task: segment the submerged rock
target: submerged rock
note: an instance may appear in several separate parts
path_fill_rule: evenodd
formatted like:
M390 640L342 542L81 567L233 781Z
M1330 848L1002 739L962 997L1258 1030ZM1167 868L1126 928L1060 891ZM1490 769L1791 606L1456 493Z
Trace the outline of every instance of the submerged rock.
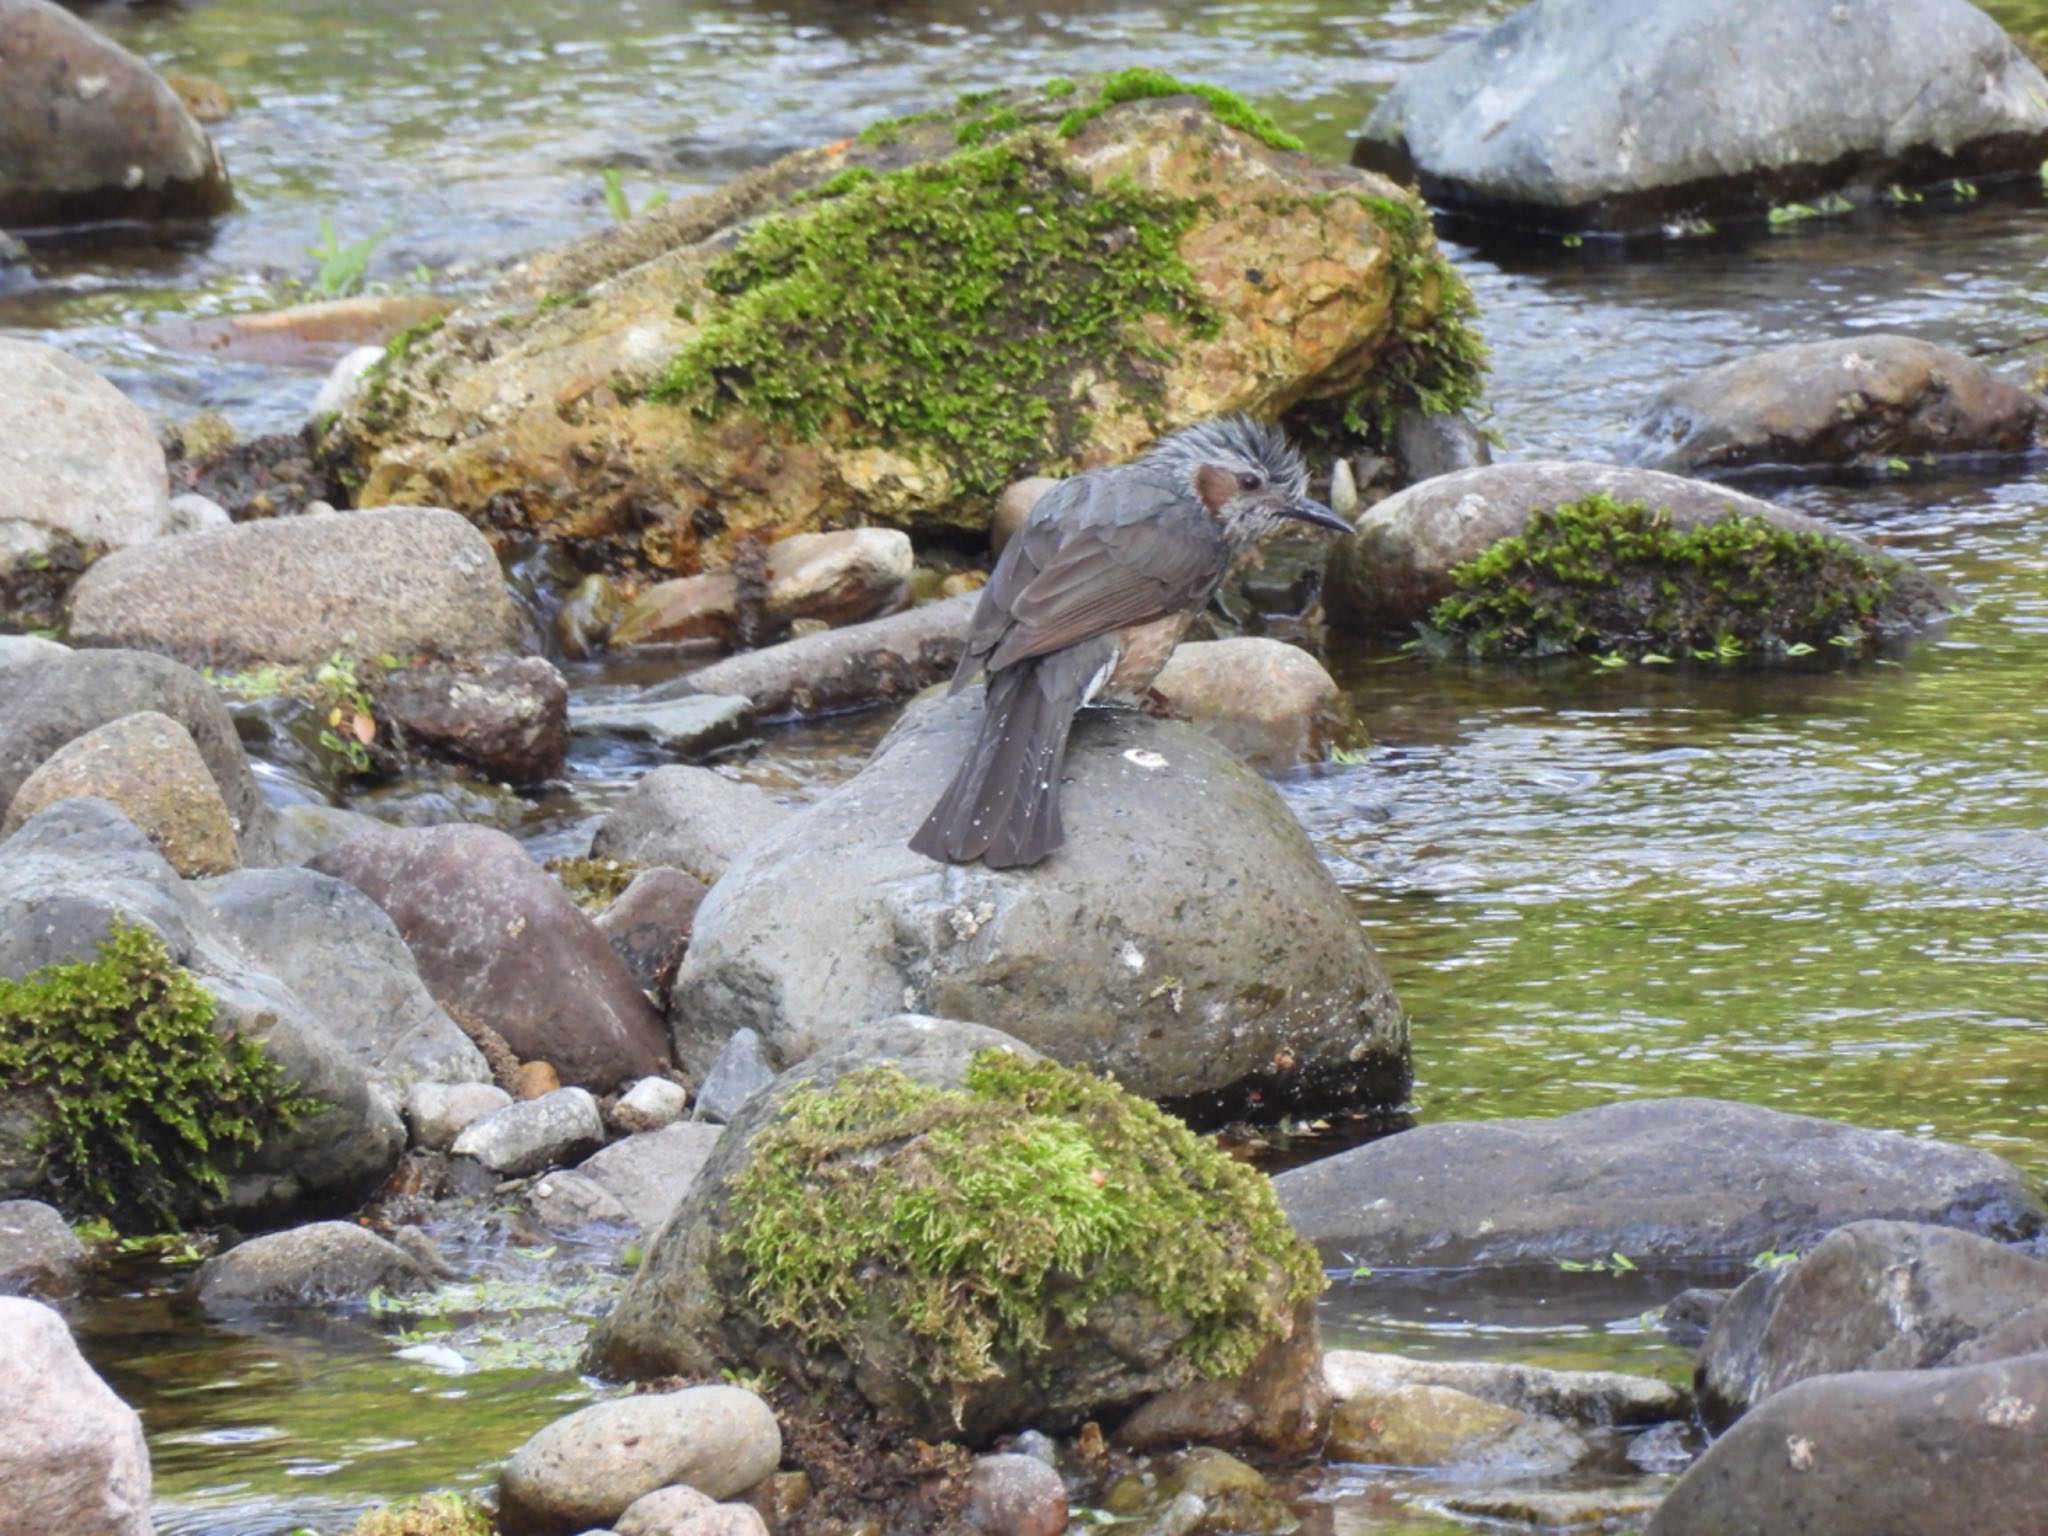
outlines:
M233 201L227 172L214 145L168 84L139 59L48 0L0 0L0 225L15 227L212 216L226 211Z
M1723 216L1762 218L1774 204L2005 171L2033 172L2048 145L2048 82L1993 19L1964 0L1895 0L1878 6L1819 0L1737 0L1707 8L1680 0L1535 0L1489 31L1460 41L1398 80L1367 119L1354 158L1418 182L1432 203L1479 217L1549 229L1645 230Z
M1125 1476L1106 1495L1105 1508L1127 1521L1146 1520L1145 1531L1163 1536L1288 1536L1301 1526L1267 1478L1254 1468L1215 1447L1198 1447L1182 1453L1157 1479L1141 1474Z
M1716 1431L1791 1383L1813 1376L1848 1371L1915 1369L1958 1365L2048 1350L2048 1263L1968 1232L1903 1222L1869 1221L1849 1224L1830 1234L1799 1262L1760 1272L1743 1283L1720 1311L1701 1349L1697 1372L1703 1419Z
M335 1302L364 1300L374 1288L398 1295L431 1287L433 1275L410 1253L365 1228L343 1221L326 1221L252 1238L203 1263L194 1278L193 1290L202 1306L213 1312L255 1308L323 1306Z
M1636 464L1683 475L1758 466L1825 465L1880 469L1897 460L1958 453L2010 452L2034 448L2048 419L2048 404L1975 359L1908 336L1876 334L1777 348L1722 364L1662 390L1636 424Z
M854 780L751 842L703 902L668 1012L680 1061L699 1075L736 1029L754 1028L783 1065L831 1047L850 1031L908 1007L999 1027L1059 1060L1112 1072L1130 1090L1211 1122L1236 1113L1276 1114L1320 1104L1390 1108L1405 1094L1407 1025L1351 909L1283 800L1212 738L1190 727L1125 711L1084 710L1074 732L1063 799L1069 842L1043 866L1023 871L937 864L905 846L972 740L981 708L979 691L914 705Z
M1315 1243L1374 1266L1500 1265L1604 1258L1749 1260L1762 1251L1804 1251L1837 1226L1872 1218L1926 1221L2003 1238L2022 1238L2048 1227L2021 1171L1988 1152L1734 1102L1673 1097L1626 1101L1553 1118L1452 1122L1419 1127L1281 1174L1274 1185L1296 1229Z
M362 480L363 504L424 498L592 548L592 555L684 575L728 560L735 542L871 521L914 530L984 528L997 491L1020 475L1129 458L1164 432L1225 410L1387 413L1425 393L1452 405L1475 392L1478 360L1466 288L1438 254L1422 208L1389 180L1311 161L1242 100L1133 69L1066 94L1032 88L873 129L856 140L790 155L723 188L531 261L371 380L329 436L329 452Z
M27 1536L150 1536L151 1470L140 1419L85 1362L60 1314L37 1301L0 1297L0 1400L7 1404L6 1422L0 1429L0 1487L6 1494L5 1530Z
M1532 1416L1559 1419L1587 1427L1602 1428L1650 1425L1690 1417L1692 1402L1686 1391L1656 1378L1604 1371L1555 1370L1507 1362L1433 1360L1376 1352L1333 1350L1324 1357L1325 1378L1338 1401L1385 1395L1410 1386L1441 1386Z

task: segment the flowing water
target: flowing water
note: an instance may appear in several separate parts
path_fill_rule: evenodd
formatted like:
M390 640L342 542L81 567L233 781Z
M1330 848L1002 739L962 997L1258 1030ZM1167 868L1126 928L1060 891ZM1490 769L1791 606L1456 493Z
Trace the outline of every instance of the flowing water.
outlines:
M1866 665L1791 670L1468 668L1367 648L1330 658L1379 743L1363 763L1323 767L1282 786L1338 871L1414 1019L1419 1118L1554 1114L1631 1094L1708 1093L1978 1144L2048 1175L2048 497L2037 462L2007 462L1970 475L1920 472L1863 483L1766 485L1764 493L1858 530L1938 572L1969 604L1942 632ZM291 427L305 414L317 375L181 352L168 320L266 307L305 277L323 215L344 244L389 229L369 265L374 282L471 292L505 261L603 224L602 169L619 168L631 202L700 190L768 157L970 89L1142 62L1240 89L1333 158L1380 90L1450 29L1488 25L1511 7L1468 0L1223 0L1195 7L1059 0L1025 9L923 0L881 6L446 0L440 4L220 1L89 13L155 63L217 78L241 106L217 131L242 201L212 235L166 249L45 252L36 282L0 289L0 327L77 351L163 419L216 408L246 432ZM1506 457L1610 456L1646 396L1673 377L1774 344L1891 329L1962 347L2042 329L2048 203L2031 185L1732 239L1653 250L1451 244L1479 297L1496 358L1489 423ZM215 1330L176 1310L159 1277L140 1271L81 1315L88 1350L146 1416L166 1529L182 1536L267 1536L304 1524L332 1530L365 1501L481 1481L514 1442L587 1392L559 1350L454 1377L394 1356L396 1324L348 1323L318 1335ZM1643 1316L1680 1277L1637 1274L1523 1278L1513 1290L1442 1276L1373 1276L1332 1298L1332 1336L1419 1351L1681 1370ZM597 808L648 761L624 748L579 749L572 793L490 809L543 853L576 851ZM747 772L787 789L846 775L883 723L871 717L772 733ZM1334 1530L1435 1529L1401 1489L1359 1482L1330 1492ZM2048 28L2045 0L1989 7L2017 30Z

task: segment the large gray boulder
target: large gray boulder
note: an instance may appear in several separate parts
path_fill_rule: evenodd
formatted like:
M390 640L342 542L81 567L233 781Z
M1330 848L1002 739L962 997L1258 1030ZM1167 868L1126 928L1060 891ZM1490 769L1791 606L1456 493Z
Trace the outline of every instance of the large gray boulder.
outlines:
M594 923L509 835L487 827L456 825L414 829L387 828L351 841L308 862L310 868L348 881L386 911L413 954L423 980L443 1009L496 1030L522 1059L551 1062L565 1082L604 1092L669 1066L662 1022Z
M227 173L214 146L171 88L139 59L47 0L0 0L0 226L219 214L233 202Z
M1837 1229L1798 1262L1750 1276L1721 1309L1701 1349L1696 1375L1702 1415L1717 1430L1774 1393L1807 1377L1847 1371L1916 1369L1967 1364L2048 1350L2048 1264L1973 1233L1903 1222L1867 1221Z
M1810 1536L1932 1536L2042 1536L2048 1523L2048 1351L1949 1369L1853 1372L1815 1377L1776 1393L1743 1418L1682 1476L1649 1522L1648 1536L1728 1536L1782 1532Z
M0 1398L8 1407L0 1419L0 1489L6 1493L0 1531L19 1536L150 1536L151 1468L139 1418L92 1369L79 1352L63 1319L49 1307L32 1300L0 1297Z
M1278 1175L1274 1185L1295 1228L1322 1248L1377 1267L1497 1265L1602 1260L1617 1252L1636 1260L1750 1260L1764 1250L1802 1251L1848 1222L1876 1218L1921 1221L2012 1239L2042 1231L2048 1222L2020 1170L1988 1152L1729 1101L1677 1098L1624 1101L1552 1119L1506 1119L1425 1125Z
M523 630L489 540L460 514L437 508L388 506L360 512L326 513L254 522L124 550L101 561L73 588L69 634L74 645L158 651L195 665L242 668L271 664L316 665L339 653L352 657L470 656L520 650Z
M1732 0L1706 7L1688 0L1535 0L1489 31L1464 39L1401 78L1368 117L1354 157L1362 164L1416 178L1432 203L1478 216L1547 228L1653 229L1685 219L1764 215L1770 206L1838 191L2035 168L2048 144L2048 82L1993 19L1964 0L1911 0L1845 5L1832 0Z
M1872 469L1925 455L2022 451L2034 447L2048 412L2040 398L1975 359L1909 336L1875 334L1775 348L1711 367L1662 390L1635 424L1635 462L1644 467L1680 474L1712 473L1756 466L1825 465Z
M1408 1085L1406 1020L1354 915L1284 800L1201 730L1124 711L1084 710L1074 731L1062 801L1069 841L1043 865L1022 871L939 864L905 846L966 751L981 718L981 691L914 704L854 780L751 842L703 901L668 1011L679 1060L700 1076L731 1034L752 1027L785 1067L838 1042L848 1031L906 1008L996 1026L1060 1061L1110 1071L1131 1091L1210 1121L1256 1106L1262 1115L1317 1105L1393 1106Z

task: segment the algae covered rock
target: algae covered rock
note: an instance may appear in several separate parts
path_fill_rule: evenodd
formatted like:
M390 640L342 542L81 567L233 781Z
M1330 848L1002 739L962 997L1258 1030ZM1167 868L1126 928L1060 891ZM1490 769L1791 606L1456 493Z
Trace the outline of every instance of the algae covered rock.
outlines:
M1313 161L1243 101L1137 69L1092 85L1021 89L873 128L855 140L786 157L709 196L671 206L532 262L376 370L327 438L327 451L363 505L417 499L491 516L492 525L592 544L618 563L683 574L720 564L740 534L775 538L861 519L916 529L985 527L997 493L1014 479L1127 458L1163 433L1226 409L1378 422L1406 403L1453 409L1474 394L1479 360L1467 290L1439 255L1420 204L1389 180Z
M831 1394L848 1393L884 1420L925 1437L985 1438L1031 1425L1050 1431L1109 1416L1195 1380L1239 1378L1315 1323L1306 1304L1323 1285L1313 1253L1288 1230L1265 1178L1114 1084L1031 1056L992 1030L906 1015L788 1073L741 1109L592 1344L598 1369L633 1376L760 1368ZM1314 1363L1295 1384L1298 1397L1324 1401Z

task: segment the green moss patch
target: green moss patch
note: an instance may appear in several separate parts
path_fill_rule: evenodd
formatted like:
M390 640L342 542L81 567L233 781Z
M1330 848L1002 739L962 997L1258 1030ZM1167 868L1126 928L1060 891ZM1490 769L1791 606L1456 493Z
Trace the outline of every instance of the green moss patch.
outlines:
M1725 660L1753 650L1802 652L1822 644L1864 645L1896 581L1896 567L1837 538L1780 528L1762 517L1737 513L1683 532L1673 526L1669 511L1598 494L1533 515L1522 534L1502 540L1452 573L1455 590L1432 610L1429 625L1455 647L1479 658L1594 651Z
M1286 1328L1288 1309L1323 1285L1316 1255L1289 1227L1264 1176L1242 1165L1146 1101L1083 1072L992 1050L977 1056L960 1093L923 1085L886 1065L852 1073L823 1090L800 1089L751 1144L749 1164L732 1189L738 1223L725 1243L750 1269L750 1298L770 1326L791 1330L810 1348L845 1343L878 1311L913 1340L919 1381L934 1392L957 1391L1049 1349L1053 1330L1114 1297L1139 1297L1188 1326L1184 1356L1204 1376L1234 1376Z
M1238 94L1208 83L1183 81L1156 69L1139 67L1123 70L1103 80L1096 101L1069 111L1061 118L1057 131L1064 137L1072 137L1110 108L1128 102L1185 95L1195 96L1207 103L1218 120L1253 137L1272 148L1296 152L1305 148L1302 140L1280 128L1277 123ZM1049 82L1046 93L1054 94Z
M838 442L930 452L972 478L962 489L986 494L1062 456L1087 433L1072 381L1086 371L1115 380L1140 399L1158 390L1141 369L1168 356L1140 322L1164 315L1186 334L1213 335L1220 321L1176 245L1197 211L1193 204L1130 189L1099 191L1066 165L1039 129L859 183L797 215L764 218L709 270L708 281L728 301L722 314L679 351L651 393L712 418L737 405L808 440L830 430Z
M366 1511L350 1529L347 1536L492 1536L493 1524L489 1514L478 1505L457 1494L438 1494Z
M0 980L0 1082L41 1094L47 1111L28 1143L59 1203L72 1213L104 1215L119 1224L174 1225L225 1193L233 1159L325 1106L297 1091L255 1044L214 1031L215 1000L172 960L161 940L144 928L116 928L93 960L47 967L20 981Z

